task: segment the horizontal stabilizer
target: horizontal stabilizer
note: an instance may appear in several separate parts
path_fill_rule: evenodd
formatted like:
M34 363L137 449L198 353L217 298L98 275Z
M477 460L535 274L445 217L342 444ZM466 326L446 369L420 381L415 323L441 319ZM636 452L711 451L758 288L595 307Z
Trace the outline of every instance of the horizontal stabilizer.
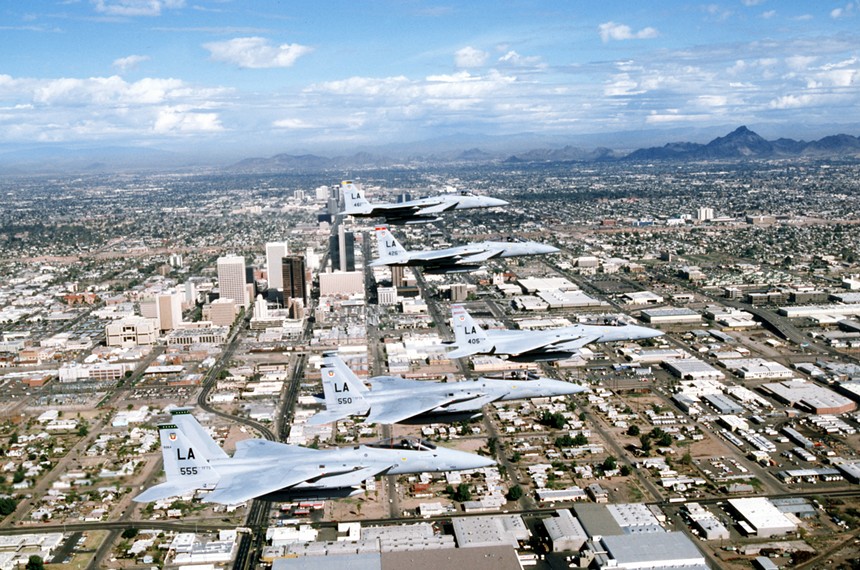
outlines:
M200 488L199 484L195 482L173 481L169 481L151 487L133 498L135 502L151 502L193 493Z
M327 424L344 419L354 414L354 411L346 410L324 410L312 416L307 420L306 424L314 426Z

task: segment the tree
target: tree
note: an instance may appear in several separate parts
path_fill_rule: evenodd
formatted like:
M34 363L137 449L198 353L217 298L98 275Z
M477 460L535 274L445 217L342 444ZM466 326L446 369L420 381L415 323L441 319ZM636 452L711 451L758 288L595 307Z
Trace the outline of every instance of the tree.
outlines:
M131 539L137 536L139 532L137 528L128 528L123 531L121 535L122 539Z
M453 495L454 500L462 503L468 501L472 498L470 489L468 483L460 483L457 487Z
M17 507L17 502L10 497L0 498L0 514L4 517L14 512Z
M25 567L25 570L44 570L44 564L43 560L40 556L36 555L31 555Z
M625 464L621 466L620 470L620 474L623 476L629 476L632 472L630 466Z
M626 432L628 436L631 436L636 437L640 435L640 428L636 425L631 425Z
M510 488L507 494L507 499L511 501L515 501L520 499L524 493L522 487L518 485L513 486L515 487Z
M617 461L614 456L610 455L603 461L602 466L605 471L609 471L617 469Z

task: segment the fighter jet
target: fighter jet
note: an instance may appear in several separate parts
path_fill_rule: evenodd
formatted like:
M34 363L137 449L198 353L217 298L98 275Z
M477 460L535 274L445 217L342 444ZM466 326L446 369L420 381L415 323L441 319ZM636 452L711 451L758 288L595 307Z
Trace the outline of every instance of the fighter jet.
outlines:
M291 491L347 490L351 495L361 491L350 489L375 476L477 469L496 464L492 459L470 453L441 448L417 438L399 438L366 445L326 450L317 450L260 439L240 440L232 457L228 456L206 432L187 409L172 411L172 423L158 426L167 481L150 488L133 498L138 502L148 502L186 494L201 490L209 491L202 499L205 503L236 504L260 497L276 498L290 495Z
M580 349L592 343L646 339L661 336L663 332L653 329L629 324L617 325L598 325L578 324L544 331L512 330L499 331L482 329L468 313L462 305L452 305L452 327L454 331L456 349L447 353L448 358L460 358L477 354L496 355L503 355L514 361L547 361L564 359L573 356Z
M363 190L350 181L345 181L341 184L345 202L345 210L340 214L356 217L384 217L387 224L419 224L442 220L439 214L453 210L494 207L508 205L507 201L489 197L475 195L468 192L462 192L455 194L444 194L436 196L420 198L399 203L370 203L365 197Z
M436 416L444 414L462 414L479 415L483 406L491 402L568 395L586 391L586 387L577 384L546 378L511 380L480 378L476 380L448 383L408 380L398 376L378 376L370 379L371 391L364 385L339 357L330 355L325 358L321 373L326 410L311 417L307 424L314 425L325 424L351 416L366 415L365 423L392 424L414 419L420 416Z
M373 267L386 265L391 266L421 266L425 273L458 273L475 271L481 268L483 263L492 259L531 255L554 254L560 250L552 246L530 241L524 242L506 242L486 241L438 250L406 251L386 227L377 227L375 231L379 258L369 264Z

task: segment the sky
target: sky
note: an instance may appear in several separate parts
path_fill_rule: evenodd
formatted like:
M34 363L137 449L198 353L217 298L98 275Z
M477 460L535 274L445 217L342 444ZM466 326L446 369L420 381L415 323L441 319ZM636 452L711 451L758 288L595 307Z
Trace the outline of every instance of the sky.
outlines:
M855 128L860 122L860 1L729 0L716 3L676 0L591 2L571 0L547 1L299 0L33 0L0 3L0 148L9 149L51 144L132 146L267 155L300 150L357 149L465 134L503 137L529 132L547 138L600 133L748 124L763 125L770 134L791 137L802 127Z

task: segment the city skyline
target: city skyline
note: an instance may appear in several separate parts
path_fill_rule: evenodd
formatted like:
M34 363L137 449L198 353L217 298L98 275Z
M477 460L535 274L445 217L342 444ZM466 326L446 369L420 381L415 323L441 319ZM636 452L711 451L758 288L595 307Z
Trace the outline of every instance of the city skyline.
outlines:
M9 56L0 72L1 152L52 145L129 146L232 157L305 151L335 152L444 137L529 135L553 142L602 132L655 131L655 141L675 140L680 132L748 123L765 137L808 137L855 130L860 66L856 28L860 7L854 2L805 3L746 0L716 4L662 3L657 9L626 3L608 6L482 2L462 6L422 3L381 2L357 6L339 2L318 6L172 0L100 0L89 2L48 2L6 7L3 28Z

